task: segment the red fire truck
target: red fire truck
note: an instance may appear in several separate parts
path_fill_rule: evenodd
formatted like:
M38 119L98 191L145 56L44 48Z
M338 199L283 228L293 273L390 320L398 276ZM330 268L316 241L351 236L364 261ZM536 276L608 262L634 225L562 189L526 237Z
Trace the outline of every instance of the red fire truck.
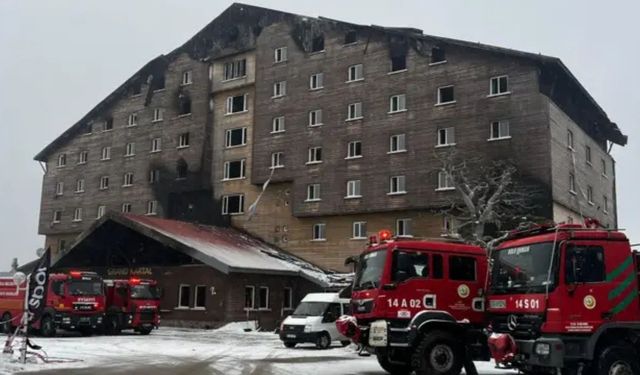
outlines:
M459 374L463 366L473 366L471 359L489 360L489 354L483 329L485 325L483 289L486 281L487 263L486 252L480 247L440 240L392 239L390 231L382 231L370 239L370 246L355 260L356 271L351 298L353 317L344 317L337 322L341 333L374 352L381 366L390 374L408 374L414 371L419 375L444 375Z
M32 324L33 328L38 329L43 336L55 336L57 328L79 331L86 335L90 334L102 325L105 302L102 280L96 273L72 271L67 274L56 273L49 275L49 281L46 306L40 319ZM0 314L3 322L3 329L5 333L11 332L21 319L24 303L25 289L18 290L12 278L0 278Z
M527 374L582 374L609 375L640 374L640 302L638 298L639 256L632 251L626 236L618 231L599 228L594 221L581 225L537 226L524 231L514 232L491 253L492 268L488 292L488 310L491 334L488 342L494 359L505 366L516 368Z
M132 278L127 280L105 280L107 305L105 319L105 329L108 334L119 334L122 329L131 329L144 335L149 334L153 328L157 328L160 322L159 310L160 302L160 294L156 280Z

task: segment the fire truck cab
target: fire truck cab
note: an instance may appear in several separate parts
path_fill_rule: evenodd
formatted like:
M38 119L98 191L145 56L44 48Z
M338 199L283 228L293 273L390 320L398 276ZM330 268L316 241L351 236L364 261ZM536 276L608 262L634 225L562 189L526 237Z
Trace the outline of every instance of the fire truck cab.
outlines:
M489 339L489 346L496 362L532 374L586 374L605 375L640 374L638 356L640 352L640 302L638 298L638 256L632 252L626 236L619 231L596 228L590 222L586 226L571 224L552 226L540 226L512 233L491 254L492 267L488 292L488 311L492 333Z
M389 231L381 231L378 238L372 236L370 246L355 260L356 270L351 299L353 317L343 317L337 322L342 333L375 353L380 364L387 372L394 374L408 374L414 371L418 374L441 375L458 374L471 358L489 360L489 355L483 330L485 326L483 289L486 281L487 264L485 251L480 247L440 240L421 240L406 238L392 239Z
M119 334L122 329L131 329L144 335L148 334L155 328L159 326L160 318L159 314L160 304L160 293L156 280L132 278L127 280L105 280L106 294L106 300L105 331L109 334Z

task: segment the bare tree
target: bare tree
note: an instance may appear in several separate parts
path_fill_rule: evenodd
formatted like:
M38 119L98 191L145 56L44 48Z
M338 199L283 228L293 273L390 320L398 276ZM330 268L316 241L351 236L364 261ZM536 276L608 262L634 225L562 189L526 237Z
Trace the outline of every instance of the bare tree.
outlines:
M493 161L475 157L469 158L459 158L454 152L437 156L442 163L441 171L447 179L447 185L455 188L456 194L452 195L442 213L455 219L457 226L458 234L463 238L486 246L492 238L487 236L487 226L491 224L500 229L507 223L514 223L522 220L527 216L531 216L537 207L535 202L540 190L529 184L525 184L518 174L518 169L513 163L506 161Z

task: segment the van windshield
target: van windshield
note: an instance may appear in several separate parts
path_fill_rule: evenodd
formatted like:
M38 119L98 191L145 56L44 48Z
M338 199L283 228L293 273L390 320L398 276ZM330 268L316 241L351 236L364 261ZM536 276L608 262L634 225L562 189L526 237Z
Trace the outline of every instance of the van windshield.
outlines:
M360 258L357 264L353 290L373 289L379 287L384 269L386 258L386 249L383 249L363 254Z
M325 311L326 311L329 304L328 302L301 302L292 315L294 317L320 316L324 315Z

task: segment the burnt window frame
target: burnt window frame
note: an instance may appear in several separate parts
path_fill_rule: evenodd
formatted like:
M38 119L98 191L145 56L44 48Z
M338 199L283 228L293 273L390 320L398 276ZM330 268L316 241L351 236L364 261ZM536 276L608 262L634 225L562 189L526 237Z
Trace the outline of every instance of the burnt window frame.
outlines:
M227 194L222 197L222 215L229 215L231 216L236 215L240 215L244 214L244 194ZM230 207L231 199L237 199L237 203L238 209L237 211L230 211Z
M350 45L354 44L358 42L358 35L356 30L350 30L345 33L344 42L343 44L346 45Z
M310 52L311 53L320 53L325 52L325 39L323 34L312 37Z
M407 55L403 55L399 56L394 56L390 58L390 60L389 65L390 63L389 73L398 73L403 72L408 70L407 59Z
M429 65L435 65L442 64L447 62L446 53L445 49L441 47L433 47L431 50L430 62Z

